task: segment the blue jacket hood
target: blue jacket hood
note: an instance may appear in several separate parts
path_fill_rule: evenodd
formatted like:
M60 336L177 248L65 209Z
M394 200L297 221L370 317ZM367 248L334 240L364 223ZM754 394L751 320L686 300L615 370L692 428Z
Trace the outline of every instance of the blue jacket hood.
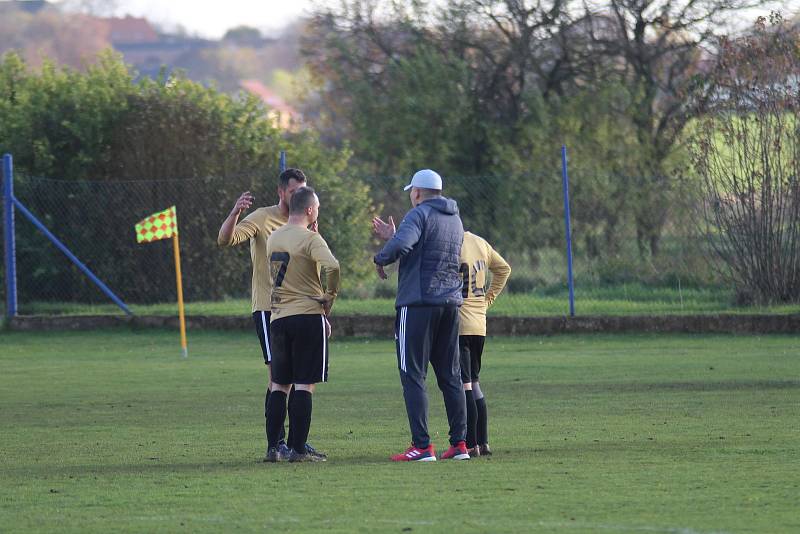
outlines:
M455 215L459 214L458 206L455 200L444 197L437 197L424 201L422 204L429 206L438 211L448 215Z

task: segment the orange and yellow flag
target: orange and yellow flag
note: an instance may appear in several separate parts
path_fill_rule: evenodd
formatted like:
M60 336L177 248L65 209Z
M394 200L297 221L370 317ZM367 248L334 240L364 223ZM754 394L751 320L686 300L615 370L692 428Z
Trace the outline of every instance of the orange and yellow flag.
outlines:
M147 243L158 240L170 238L178 233L176 211L176 206L171 206L170 208L147 217L136 224L135 228L137 243Z
M173 246L175 265L180 331L183 357L187 357L188 353L186 337L186 329L180 261L180 252L176 212L176 208L174 205L165 210L151 215L136 224L135 229L137 243L146 243L169 238L173 238Z

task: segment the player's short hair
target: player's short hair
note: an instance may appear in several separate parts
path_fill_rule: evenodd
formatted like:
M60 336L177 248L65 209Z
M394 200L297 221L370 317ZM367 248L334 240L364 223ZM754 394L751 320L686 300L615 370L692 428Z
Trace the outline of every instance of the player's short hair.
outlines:
M290 203L289 212L291 214L304 214L307 208L311 207L314 203L315 195L315 189L305 186L297 189L292 196Z
M292 168L286 168L279 176L279 186L281 189L285 189L289 186L289 181L293 179L300 183L306 183L307 179L304 173L300 169Z
M441 196L442 192L441 190L432 189L424 188L417 188L421 193L423 199L427 199L435 197Z

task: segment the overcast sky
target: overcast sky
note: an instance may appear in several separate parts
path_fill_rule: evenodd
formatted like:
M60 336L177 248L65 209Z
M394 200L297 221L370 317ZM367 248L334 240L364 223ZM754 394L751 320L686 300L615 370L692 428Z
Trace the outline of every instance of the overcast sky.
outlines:
M252 26L268 33L282 28L294 19L308 13L313 6L325 5L334 2L338 4L337 0L226 0L210 1L188 0L117 0L116 15L121 16L128 14L147 18L166 30L173 30L181 25L188 33L210 38L220 38L230 28L242 25ZM784 0L773 5L782 5L785 16L796 13L800 10L800 0ZM737 19L747 26L751 25L758 14L766 14L769 10L763 9L742 14Z

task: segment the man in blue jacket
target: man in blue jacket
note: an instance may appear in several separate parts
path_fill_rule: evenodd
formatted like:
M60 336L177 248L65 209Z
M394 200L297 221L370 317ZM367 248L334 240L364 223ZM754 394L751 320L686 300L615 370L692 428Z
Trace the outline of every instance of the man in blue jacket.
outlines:
M411 208L396 230L391 216L388 223L376 217L373 221L373 231L388 243L373 258L380 279L386 279L384 267L400 259L396 304L397 315L395 332L398 364L412 437L412 445L405 452L392 456L392 461L436 461L436 454L427 429L428 402L425 383L428 363L432 365L443 396L450 428L450 447L440 458L461 460L470 458L466 448L466 406L461 384L458 341L458 308L462 303L462 279L459 271L461 247L464 233L456 202L442 196L442 179L436 172L426 169L416 173L405 190L410 190Z

